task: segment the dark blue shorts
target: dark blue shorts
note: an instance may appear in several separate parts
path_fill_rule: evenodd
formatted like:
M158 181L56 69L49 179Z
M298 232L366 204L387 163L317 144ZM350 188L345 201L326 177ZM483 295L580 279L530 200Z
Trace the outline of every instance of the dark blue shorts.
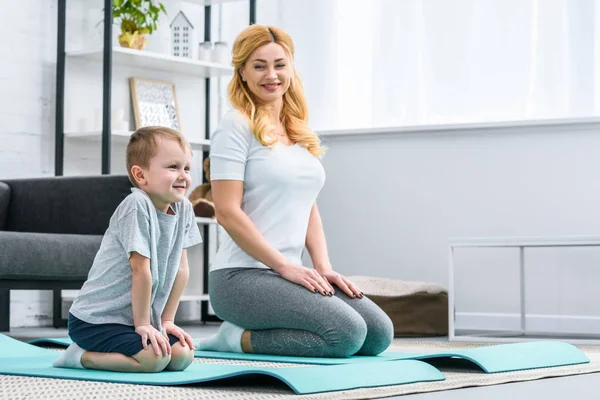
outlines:
M116 353L120 353L130 357L138 353L143 349L141 337L135 330L133 326L112 323L106 324L91 324L78 319L69 312L68 321L68 333L71 339L84 350L97 352ZM169 333L169 341L172 346L180 340Z

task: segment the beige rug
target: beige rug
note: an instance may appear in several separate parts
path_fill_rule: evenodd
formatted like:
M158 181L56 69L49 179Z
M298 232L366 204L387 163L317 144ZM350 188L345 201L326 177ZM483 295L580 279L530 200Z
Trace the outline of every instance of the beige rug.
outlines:
M509 382L526 381L544 378L600 372L600 346L579 346L591 360L590 364L562 367L548 368L497 374L486 374L472 368L465 368L440 364L436 365L446 376L446 381L420 383L376 388L360 389L311 395L296 395L283 383L268 377L235 379L221 382L182 387L163 387L39 378L0 375L0 399L124 399L128 400L141 399L148 400L193 399L246 399L250 400L290 398L299 399L368 399L454 389L467 387L495 385ZM477 343L421 342L396 341L390 351L436 351L443 348L457 348L474 347L490 344ZM201 359L196 359L195 362L222 364L240 364L275 367L306 367L301 365L257 362Z

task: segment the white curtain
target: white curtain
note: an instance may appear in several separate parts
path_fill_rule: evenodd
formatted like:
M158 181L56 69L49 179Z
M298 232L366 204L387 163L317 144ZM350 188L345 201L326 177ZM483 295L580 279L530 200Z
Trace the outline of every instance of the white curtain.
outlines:
M598 115L600 56L599 0L279 0L277 24L290 33L297 44L296 65L304 80L311 111L311 124L317 130L389 126L576 117Z

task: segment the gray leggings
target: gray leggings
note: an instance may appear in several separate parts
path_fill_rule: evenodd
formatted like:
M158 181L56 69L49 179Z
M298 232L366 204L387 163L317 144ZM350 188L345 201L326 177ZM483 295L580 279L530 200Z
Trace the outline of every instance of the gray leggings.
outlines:
M335 295L331 297L313 293L301 286L284 279L272 269L242 268L228 268L210 272L209 284L211 304L218 317L250 331L251 344L255 353L279 355L316 357L347 357L355 354L366 355L376 355L387 349L393 338L393 325L390 319L378 306L365 296L361 299L349 297L334 285Z

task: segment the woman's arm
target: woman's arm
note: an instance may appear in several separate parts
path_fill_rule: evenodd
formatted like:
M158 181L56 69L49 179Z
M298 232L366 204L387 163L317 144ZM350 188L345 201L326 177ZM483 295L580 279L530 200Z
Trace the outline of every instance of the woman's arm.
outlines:
M326 279L329 284L334 284L337 286L350 297L355 297L362 298L363 294L358 288L343 276L333 270L329 257L322 221L316 202L312 207L308 226L305 244L314 266L318 273Z
M289 262L286 257L273 247L264 237L253 222L241 208L243 193L243 181L233 180L213 180L211 185L217 220L239 247L252 257L279 273L283 278L306 287L309 290L326 294L329 286L313 269L295 265Z
M326 241L321 218L316 202L315 202L311 210L305 244L313 263L314 268L321 274L332 270L332 268L328 253Z

